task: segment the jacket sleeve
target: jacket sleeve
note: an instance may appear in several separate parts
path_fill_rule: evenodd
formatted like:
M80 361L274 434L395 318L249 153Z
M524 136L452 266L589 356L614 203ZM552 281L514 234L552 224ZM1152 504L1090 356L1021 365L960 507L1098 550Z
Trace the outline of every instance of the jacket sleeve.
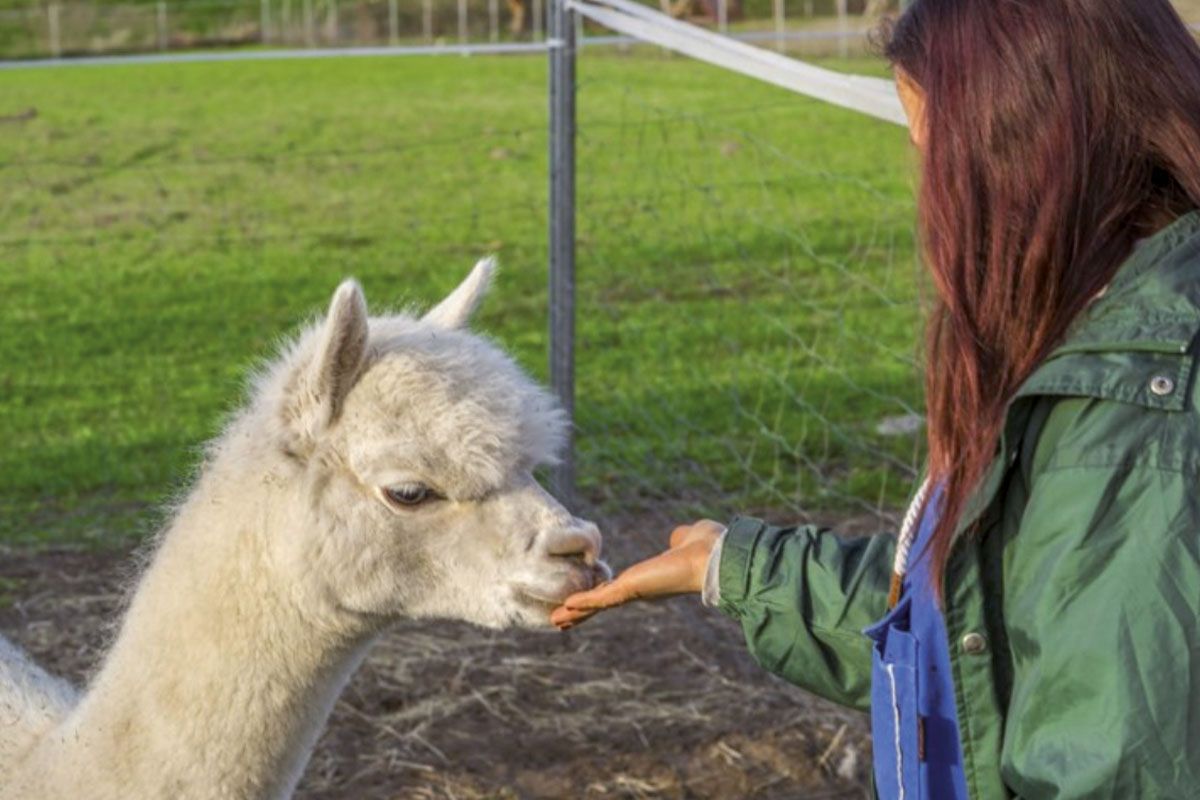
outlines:
M1001 760L1001 775L1009 789L1024 798L1072 798L1195 797L1200 781L1200 500L1196 479L1186 472L1125 464L1114 466L1076 466L1048 471L1034 479L1014 546L1005 548L1004 616L1013 676Z
M741 518L732 522L722 544L719 569L719 609L740 622L751 654L765 668L792 683L841 704L861 709L870 708L871 644L861 631L884 615L895 544L894 537L885 535L849 540L815 527L773 527L755 519Z

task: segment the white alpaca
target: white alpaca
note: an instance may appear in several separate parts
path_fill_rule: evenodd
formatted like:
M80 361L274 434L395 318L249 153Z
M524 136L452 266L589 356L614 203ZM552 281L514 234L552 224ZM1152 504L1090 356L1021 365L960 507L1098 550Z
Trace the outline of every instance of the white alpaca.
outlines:
M462 329L489 284L492 264L485 260L451 296L421 319L404 315L370 318L359 285L349 281L338 287L326 318L306 331L260 374L249 402L211 447L193 491L178 509L135 593L114 644L88 690L81 694L42 671L0 638L0 797L4 800L148 800L284 798L292 793L335 699L383 626L401 616L457 618L488 626L545 626L557 600L593 584L602 571L597 528L570 515L535 482L530 471L555 457L567 422L555 402L491 343Z

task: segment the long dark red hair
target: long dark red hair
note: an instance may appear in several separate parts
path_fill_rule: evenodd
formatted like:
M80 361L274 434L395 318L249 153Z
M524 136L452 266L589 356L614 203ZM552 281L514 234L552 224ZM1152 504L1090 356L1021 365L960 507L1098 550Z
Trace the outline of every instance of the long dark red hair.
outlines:
M926 335L926 382L931 478L943 484L942 514L931 544L934 581L940 591L959 518L997 450L1006 409L1018 388L1064 337L1071 324L1113 277L1138 240L1200 204L1200 48L1167 0L916 0L885 34L885 55L923 90L927 102L918 208L921 242L936 292Z

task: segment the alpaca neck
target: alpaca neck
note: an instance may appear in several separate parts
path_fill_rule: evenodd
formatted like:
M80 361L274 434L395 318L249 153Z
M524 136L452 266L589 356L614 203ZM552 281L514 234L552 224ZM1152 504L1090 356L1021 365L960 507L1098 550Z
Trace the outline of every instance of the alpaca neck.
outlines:
M93 686L65 726L66 743L74 737L120 784L151 788L147 796L249 798L286 798L294 787L340 691L365 654L373 635L363 626L305 611L289 595L295 585L272 563L267 545L272 524L261 509L280 505L279 498L245 497L245 483L224 497L201 486L184 507L137 589L117 640ZM213 530L206 522L214 516L237 522L236 530Z

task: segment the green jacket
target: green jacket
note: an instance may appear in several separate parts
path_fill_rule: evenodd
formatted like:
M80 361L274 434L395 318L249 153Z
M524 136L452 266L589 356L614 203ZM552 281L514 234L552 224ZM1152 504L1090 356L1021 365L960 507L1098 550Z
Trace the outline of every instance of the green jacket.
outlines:
M1029 379L1009 406L1000 452L958 528L980 522L975 536L960 536L949 562L944 606L967 783L972 798L1199 798L1200 784L1200 406L1193 378L1200 324L1200 211L1181 218L1138 248L1102 297L1085 312L1065 341ZM845 540L817 527L775 527L745 517L732 522L719 561L720 609L740 622L755 660L789 681L847 706L868 708L872 651L861 631L884 614L894 551L894 536Z

